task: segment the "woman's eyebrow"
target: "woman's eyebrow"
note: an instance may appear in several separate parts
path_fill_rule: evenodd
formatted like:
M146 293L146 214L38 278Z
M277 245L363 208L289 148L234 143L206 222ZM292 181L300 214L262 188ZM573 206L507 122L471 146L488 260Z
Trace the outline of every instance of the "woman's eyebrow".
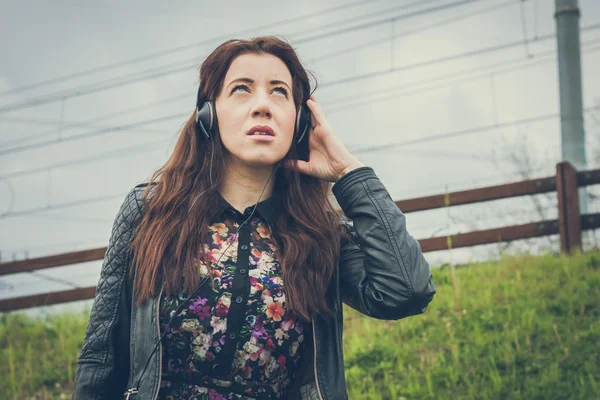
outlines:
M254 84L254 80L250 78L242 77L241 78L237 78L230 82L227 86L228 87L237 82L242 82L250 84ZM280 80L271 80L269 83L272 85L284 85L288 87L291 90L290 86L285 82Z
M276 80L271 80L270 83L272 85L284 85L286 86L291 90L290 86L285 82L284 81Z

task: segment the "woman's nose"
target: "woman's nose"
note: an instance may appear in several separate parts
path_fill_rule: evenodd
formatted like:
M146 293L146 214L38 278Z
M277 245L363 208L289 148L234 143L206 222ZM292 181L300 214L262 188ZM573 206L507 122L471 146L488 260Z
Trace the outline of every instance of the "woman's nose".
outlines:
M272 112L269 103L269 99L264 96L258 96L252 109L252 117L261 117L272 118Z

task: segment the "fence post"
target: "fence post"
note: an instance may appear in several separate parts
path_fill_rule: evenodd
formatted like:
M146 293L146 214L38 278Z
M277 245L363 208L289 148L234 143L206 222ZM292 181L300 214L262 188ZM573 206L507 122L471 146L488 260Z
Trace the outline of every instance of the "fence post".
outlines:
M556 186L558 202L558 211L559 231L561 246L561 252L569 254L576 249L581 249L581 224L578 193L577 171L569 162L562 162L556 165Z

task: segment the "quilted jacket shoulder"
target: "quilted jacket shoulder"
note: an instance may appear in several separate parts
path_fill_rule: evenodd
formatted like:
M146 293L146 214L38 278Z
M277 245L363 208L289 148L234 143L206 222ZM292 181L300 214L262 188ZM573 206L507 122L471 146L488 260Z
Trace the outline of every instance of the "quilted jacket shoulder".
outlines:
M113 226L109 244L105 255L100 279L97 286L94 304L95 312L90 313L92 317L89 322L86 335L88 337L82 349L80 359L86 359L89 353L96 359L104 359L106 355L106 349L101 349L104 345L102 338L107 335L116 310L109 306L116 302L124 280L124 276L128 272L127 263L129 247L131 243L133 226L141 216L143 200L143 190L137 186L128 193L117 214Z
M146 183L133 188L126 196L114 220L113 226L103 263L83 344L79 357L73 399L96 399L113 398L114 393L105 392L118 389L106 383L124 380L126 385L127 376L123 376L122 366L128 365L128 349L115 349L115 344L124 342L117 339L117 335L128 334L129 316L130 311L121 300L126 295L127 277L130 261L130 248L136 226L142 216Z

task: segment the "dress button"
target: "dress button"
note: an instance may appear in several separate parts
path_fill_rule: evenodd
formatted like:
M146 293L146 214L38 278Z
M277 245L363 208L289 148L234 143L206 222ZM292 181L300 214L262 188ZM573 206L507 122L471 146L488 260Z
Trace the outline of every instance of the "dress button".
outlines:
M241 250L245 250L244 251L248 249L248 246L246 245L242 245L241 248Z
M246 273L246 269L240 269L240 274L242 274L242 275Z
M229 338L233 340L234 338L235 340L236 335L235 333L230 333Z
M243 299L241 296L237 296L235 301L236 301L237 304L242 303Z

